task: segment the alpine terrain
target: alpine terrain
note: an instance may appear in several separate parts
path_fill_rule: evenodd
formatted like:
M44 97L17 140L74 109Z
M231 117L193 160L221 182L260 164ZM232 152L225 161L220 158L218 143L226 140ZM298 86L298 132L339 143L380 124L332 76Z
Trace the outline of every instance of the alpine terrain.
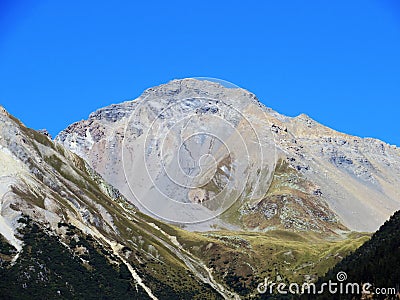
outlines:
M359 257L370 259L384 252L382 271L379 264L371 269L386 273L389 263L397 261L379 247L388 236L393 256L398 252L395 226L398 213L368 242L371 236L400 206L400 149L375 139L354 137L332 130L303 115L294 118L284 116L261 104L253 94L241 88L230 88L207 80L183 79L148 89L137 99L99 109L84 120L70 125L53 140L44 132L30 129L0 106L0 299L255 299L267 297L256 289L268 277L280 282L315 282L329 271L343 270L341 261L361 266Z

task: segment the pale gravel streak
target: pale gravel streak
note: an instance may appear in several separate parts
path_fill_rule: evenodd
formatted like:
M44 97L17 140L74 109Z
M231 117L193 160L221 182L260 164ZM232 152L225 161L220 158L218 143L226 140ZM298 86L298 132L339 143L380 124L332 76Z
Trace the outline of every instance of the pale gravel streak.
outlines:
M240 300L240 296L235 293L228 290L223 286L214 280L211 271L204 263L193 258L191 253L184 249L181 245L177 240L175 236L172 236L168 234L156 225L153 223L147 223L152 227L156 229L170 240L178 249L187 255L182 254L173 247L167 243L163 240L155 236L154 237L159 241L166 247L172 251L177 257L181 259L192 272L203 282L208 284L216 290L220 294L226 299L231 299ZM206 271L208 276L206 276L198 271L194 265L194 264Z
M143 288L150 298L154 300L158 300L159 299L155 296L150 288L146 286L142 279L137 273L135 269L119 254L119 250L124 246L122 245L117 243L117 242L109 240L94 227L83 224L79 221L75 219L74 225L79 228L81 224L91 231L91 234L106 242L112 249L114 254L126 265L133 277L137 284Z
M151 289L144 284L143 281L134 268L120 255L119 256L118 248L120 248L120 245L114 242L111 242L107 240L107 243L109 243L114 253L115 254L120 258L127 267L135 280L137 283L139 285L144 289L150 298L154 300L158 300L158 298L153 294Z
M15 233L15 229L7 220L2 214L3 210L3 204L5 196L9 193L10 193L9 184L10 183L5 180L9 179L13 180L13 178L9 176L0 176L0 192L1 196L0 203L0 232L9 243L16 248L17 252L17 254L13 257L12 262L14 262L17 260L22 249L23 243L22 241L16 238ZM2 181L4 181L6 185L2 184Z
M157 230L170 240L172 244L178 248L179 250L173 247L162 239L154 235L150 232L142 228L145 232L161 243L173 253L182 261L183 261L193 274L197 276L201 281L208 284L221 295L222 295L224 299L229 299L240 300L240 298L237 294L230 291L225 288L220 284L213 278L211 270L200 261L196 261L191 253L185 250L175 237L170 235L157 226L155 223L146 223ZM109 243L113 250L124 262L128 267L128 269L130 265L118 254L118 249L113 246L111 242L105 239L107 243ZM195 266L192 264L197 264L198 267L200 267L207 272L208 277L205 276L199 273ZM125 213L126 218L133 219L127 215L134 213L128 210L124 207L120 206ZM180 250L185 253L185 255L178 251ZM135 270L131 269L135 272L136 274Z

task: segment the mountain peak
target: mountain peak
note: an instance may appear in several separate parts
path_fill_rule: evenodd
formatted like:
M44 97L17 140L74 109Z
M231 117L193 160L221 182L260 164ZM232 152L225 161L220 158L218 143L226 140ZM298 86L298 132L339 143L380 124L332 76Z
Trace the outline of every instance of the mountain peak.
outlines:
M320 203L319 207L325 207L328 215L335 214L336 218L326 218L330 220L337 219L350 229L369 231L373 231L396 210L400 207L400 195L392 178L400 178L399 152L386 145L380 146L367 140L343 134L318 123L305 114L292 118L281 115L260 103L255 95L241 88L228 88L217 82L194 79L175 79L165 84L147 89L140 97L135 100L112 105L98 110L86 120L74 124L61 133L56 140L86 159L89 164L120 190L125 196L136 204L136 199L129 187L124 170L122 152L127 136L131 139L129 143L138 147L134 152L155 154L161 149L173 157L180 148L171 148L176 138L166 139L171 129L178 128L181 121L192 115L196 126L190 127L194 136L201 130L209 134L221 135L229 129L220 129L224 123L232 124L233 128L240 128L249 121L264 140L259 144L273 151L277 166L282 161L289 163L286 172L300 178L301 184L293 184L289 176L277 185L276 193L281 196L272 201L272 194L262 194L248 203L244 202L234 209L240 211L240 215L232 218L223 215L214 220L219 226L238 226L243 228L263 230L272 226L285 226L295 229L286 223L286 217L280 219L282 208L285 212L291 204L284 195L287 191L284 186L290 186L292 193L299 194L303 204L313 202ZM170 188L171 197L197 199L208 199L213 192L210 187L178 194L179 189ZM277 213L270 217L266 217L260 212L269 209L266 203L275 201ZM301 220L306 225L297 228L314 228L322 231L320 224L313 226L309 220ZM157 171L159 159L155 158L150 167ZM152 135L147 135L154 124L159 133ZM251 136L252 130L243 131L243 137ZM139 181L143 173L130 174ZM211 120L217 116L222 123L214 124ZM182 162L187 163L193 161L189 154ZM164 140L168 140L171 146L163 148ZM221 157L215 160L223 170ZM258 218L252 213L252 209L259 214ZM154 144L139 144L151 141ZM276 174L276 169L267 171ZM206 140L202 138L198 147ZM240 143L240 138L236 138L236 143ZM264 178L266 185L271 183ZM142 168L136 165L137 170ZM256 183L257 178L252 176ZM139 162L135 160L131 164Z

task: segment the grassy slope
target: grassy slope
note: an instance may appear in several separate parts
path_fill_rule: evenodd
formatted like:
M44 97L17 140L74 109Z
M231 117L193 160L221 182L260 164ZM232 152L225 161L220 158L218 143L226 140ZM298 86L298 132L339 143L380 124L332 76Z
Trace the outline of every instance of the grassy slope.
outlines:
M212 269L215 276L220 281L231 287L238 293L245 297L255 293L257 285L266 277L275 280L279 274L283 281L302 283L309 278L315 280L324 274L334 265L369 239L370 235L365 233L349 233L345 236L332 239L322 238L318 233L298 233L282 230L275 230L263 233L255 232L238 232L224 231L204 233L188 232L178 228L164 225L163 230L170 234L178 237L178 241L189 251L204 261L208 267Z

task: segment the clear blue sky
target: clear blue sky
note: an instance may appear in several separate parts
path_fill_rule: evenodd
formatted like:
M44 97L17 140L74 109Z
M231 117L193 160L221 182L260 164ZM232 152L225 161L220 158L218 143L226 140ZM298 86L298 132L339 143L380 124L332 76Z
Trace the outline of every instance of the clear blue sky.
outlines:
M177 78L200 76L216 77L230 81L255 93L263 103L283 114L294 116L303 112L320 122L335 129L359 136L375 137L400 146L400 4L397 0L323 1L71 1L40 1L0 0L0 103L29 126L37 129L46 128L54 135L71 123L87 117L89 113L100 107L138 97L144 89Z

